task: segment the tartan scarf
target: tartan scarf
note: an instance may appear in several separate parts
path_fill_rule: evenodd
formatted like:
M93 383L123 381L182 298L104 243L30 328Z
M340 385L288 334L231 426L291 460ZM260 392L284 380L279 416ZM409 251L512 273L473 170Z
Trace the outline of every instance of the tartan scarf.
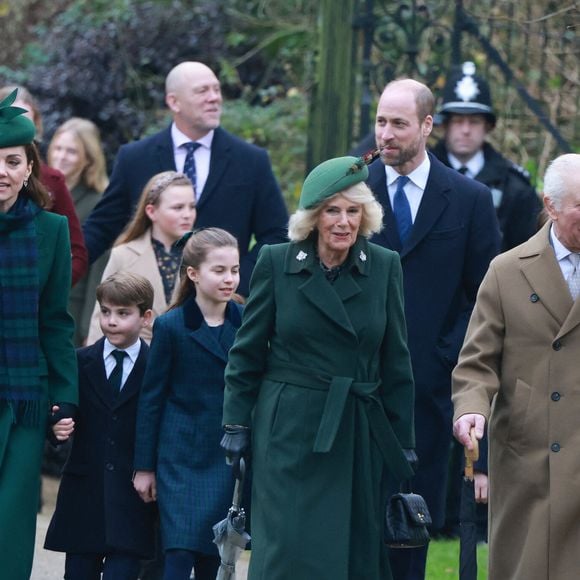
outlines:
M5 401L12 410L13 422L28 426L38 426L40 418L42 391L39 373L39 297L38 252L34 219L41 209L30 200L21 195L7 213L0 213L0 403Z

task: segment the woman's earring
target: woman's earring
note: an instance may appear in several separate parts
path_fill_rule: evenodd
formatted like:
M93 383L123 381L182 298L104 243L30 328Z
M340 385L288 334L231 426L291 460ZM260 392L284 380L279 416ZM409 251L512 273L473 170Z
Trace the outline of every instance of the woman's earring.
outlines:
M28 184L28 178L29 177L25 178L23 183L23 187L26 188Z

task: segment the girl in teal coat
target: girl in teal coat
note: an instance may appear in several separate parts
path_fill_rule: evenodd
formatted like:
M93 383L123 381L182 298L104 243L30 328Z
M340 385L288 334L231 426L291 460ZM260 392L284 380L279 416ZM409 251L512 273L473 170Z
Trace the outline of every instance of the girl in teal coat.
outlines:
M221 443L233 464L248 450L251 429L253 480L252 507L252 551L249 580L384 580L391 577L383 534L388 475L402 479L412 475L405 451L414 448L413 415L413 385L403 309L401 265L397 254L367 242L368 237L381 228L382 211L364 182L368 172L362 160L347 156L325 162L313 170L304 183L299 208L289 222L290 244L263 247L254 272L249 300L227 367L223 422L227 431Z
M0 542L0 574L3 580L27 580L30 576L33 558L42 453L47 421L55 422L72 415L77 404L76 359L72 341L74 324L67 311L68 293L71 283L71 252L66 218L42 210L49 198L38 178L40 162L33 140L35 131L33 123L22 115L23 109L11 106L17 96L15 91L0 104Z
M185 245L180 273L181 279L175 301L170 310L156 319L148 362L142 389L140 393L136 433L134 487L145 502L157 501L159 507L161 535L165 558L163 580L189 580L193 567L196 580L215 580L220 562L211 527L225 516L230 505L234 484L231 471L224 462L219 446L223 397L223 377L228 353L241 322L241 306L233 300L239 281L240 259L237 241L231 234L218 228L205 228L193 232Z

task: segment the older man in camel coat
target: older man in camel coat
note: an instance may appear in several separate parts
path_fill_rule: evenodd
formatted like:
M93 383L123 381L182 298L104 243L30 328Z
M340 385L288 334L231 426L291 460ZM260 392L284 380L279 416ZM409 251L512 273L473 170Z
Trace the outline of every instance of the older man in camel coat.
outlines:
M580 249L580 154L565 154L554 160L546 172L544 184L544 202L550 221L528 241L494 259L481 286L458 365L453 374L454 432L459 441L470 448L469 431L474 427L477 438L482 438L485 423L489 423L490 529L489 578L493 580L576 580L580 573L580 301L577 297L580 281L579 253Z

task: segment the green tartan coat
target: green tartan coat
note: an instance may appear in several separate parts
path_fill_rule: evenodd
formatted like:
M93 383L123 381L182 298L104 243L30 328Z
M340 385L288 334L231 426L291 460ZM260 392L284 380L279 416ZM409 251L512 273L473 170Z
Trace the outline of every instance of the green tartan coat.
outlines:
M6 403L0 402L0 576L3 580L28 580L32 564L36 524L36 515L39 503L39 483L42 453L46 431L46 422L51 404L56 402L78 404L76 356L72 341L74 328L73 320L67 311L67 305L71 280L71 250L66 218L42 210L34 219L37 232L39 279L39 315L40 367L42 385L46 390L46 414L38 427L24 427L12 424L12 412Z
M223 424L251 425L253 453L252 528L252 553L249 580L384 580L390 578L387 551L382 541L388 471L400 479L411 474L401 448L414 448L413 404L414 392L403 308L402 273L398 254L358 238L335 284L329 283L319 265L313 240L263 247L252 278L250 295L226 371Z

